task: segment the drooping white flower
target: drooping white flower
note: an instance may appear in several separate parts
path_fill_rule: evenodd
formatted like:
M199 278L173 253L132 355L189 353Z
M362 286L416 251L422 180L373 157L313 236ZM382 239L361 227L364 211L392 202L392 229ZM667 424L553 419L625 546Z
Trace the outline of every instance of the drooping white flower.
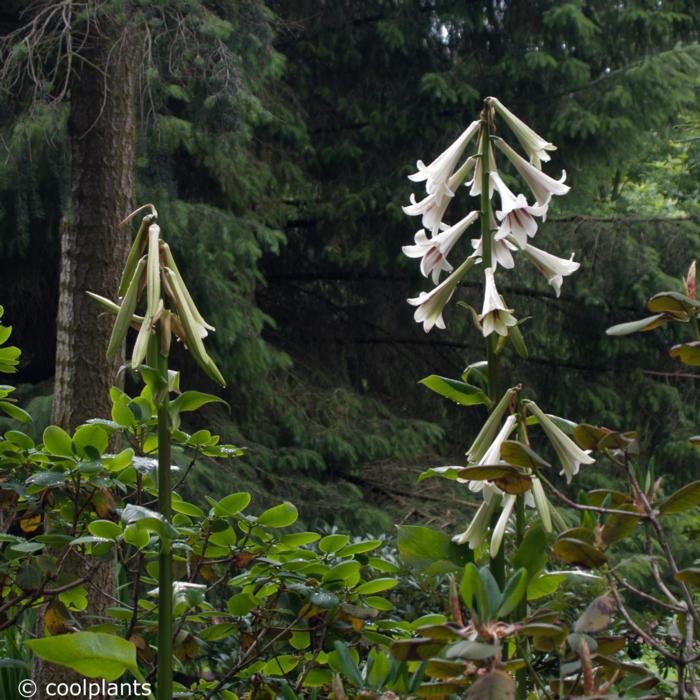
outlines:
M497 269L499 264L504 268L511 269L514 267L514 259L511 251L517 248L505 240L497 240L492 235L491 242L491 260L494 270ZM475 251L475 255L480 259L483 257L482 244L482 238L470 240Z
M562 467L561 474L566 476L567 483L570 483L574 475L578 473L581 464L591 464L595 462L594 458L590 457L589 452L581 449L532 401L528 400L524 402L529 412L537 418L539 423L556 452Z
M502 418L510 404L516 391L514 388L509 388L504 394L497 404L492 410L466 454L470 462L480 462L485 453L487 452L499 430L499 426Z
M487 268L484 270L485 276L485 285L483 307L479 319L482 324L482 332L485 337L489 336L494 331L502 336L506 336L508 332L507 328L517 324L517 320L512 314L513 310L506 307L495 285L494 272L493 268Z
M448 277L430 292L421 292L418 297L407 299L408 303L418 307L414 314L415 322L423 322L424 332L428 332L435 326L444 330L445 326L442 314L444 308L451 298L458 284L462 278L475 262L475 258L473 255L468 258Z
M561 287L563 283L563 277L570 275L580 268L580 263L573 261L574 252L569 259L559 257L528 244L521 250L524 254L547 279L548 283L554 288L557 297L560 296Z
M547 211L547 205L528 205L526 197L522 194L515 195L508 187L497 171L491 172L491 178L499 195L501 203L501 209L496 212L496 216L501 223L495 235L495 239L501 240L511 235L521 248L526 245L528 237L534 237L538 227L535 217L541 217L544 221Z
M571 188L564 184L566 177L566 171L562 172L561 178L557 180L547 175L523 158L502 139L496 137L495 142L497 146L508 158L533 192L538 205L548 205L553 195L565 195Z
M426 181L426 190L428 194L440 194L444 193L455 194L448 186L448 182L467 144L479 129L480 121L474 121L467 128L449 147L427 166L421 160L417 161L417 172L408 176L410 180L417 182Z
M547 162L552 160L547 151L555 151L557 147L540 136L509 110L495 97L488 98L495 109L516 137L527 154L532 164L539 169L541 169L541 161Z
M501 447L504 441L509 437L516 425L516 417L510 414L506 419L503 425L486 452L476 465L481 466L492 466L504 463L500 455ZM468 480L468 486L471 491L477 493L483 491L484 485L489 482L482 480Z
M506 529L507 524L516 501L516 496L512 494L507 494L503 497L502 504L502 511L494 528L492 535L490 546L490 556L493 558L498 554Z
M469 184L471 185L469 194L472 196L479 196L481 193L482 171L482 160L479 156L476 160L473 177ZM488 172L494 172L497 168L494 153L490 142L487 149L488 159ZM489 198L493 195L494 184L489 179ZM482 153L482 144L483 132L478 141L478 152Z
M473 211L457 223L431 238L427 238L424 229L419 230L415 235L415 244L410 246L403 246L402 250L406 256L413 258L422 258L420 266L421 272L425 278L432 274L433 283L437 284L442 270L451 272L453 268L446 258L464 232L479 216L479 211Z
M447 183L447 188L429 195L417 202L414 193L410 195L411 204L402 208L405 213L410 216L422 216L422 226L434 234L440 229L445 212L459 186L464 182L474 168L477 159L470 157L452 174Z
M552 522L550 505L541 482L539 478L535 475L532 475L532 491L534 500L544 528L546 532L552 532Z
M470 549L476 549L483 541L493 516L501 499L501 491L488 484L484 490L484 500L474 515L465 531L453 537L452 540L458 544L469 544Z

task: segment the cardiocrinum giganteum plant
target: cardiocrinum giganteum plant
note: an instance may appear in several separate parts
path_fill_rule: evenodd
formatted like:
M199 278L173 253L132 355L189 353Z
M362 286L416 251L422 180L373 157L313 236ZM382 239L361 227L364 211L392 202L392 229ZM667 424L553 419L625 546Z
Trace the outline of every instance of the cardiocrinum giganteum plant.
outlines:
M465 698L524 698L607 697L662 698L669 691L648 668L628 661L624 631L644 643L644 632L624 606L620 591L630 586L614 559L614 546L637 531L638 526L655 528L655 515L643 503L654 488L648 477L629 467L638 457L636 434L576 423L551 415L527 396L527 389L517 382L504 382L499 371L499 358L509 345L526 359L527 350L516 313L498 291L498 281L525 259L543 273L558 297L564 278L576 272L580 263L537 248L532 243L553 197L567 194L566 173L556 180L541 169L555 147L532 130L495 98L486 98L480 116L429 166L418 160L418 170L408 178L425 184L426 195L419 200L413 195L404 213L421 217L422 227L403 253L419 260L422 276L433 279L434 288L408 300L426 331L445 327L443 311L470 270L479 269L484 283L481 314L464 303L486 343L486 360L470 364L458 380L431 375L422 381L428 388L462 405L486 405L489 415L466 454L464 465L428 468L421 476L454 479L483 499L462 532L451 537L455 546L469 546L471 560L450 594L453 622L439 629L421 630L422 637L393 644L392 652L400 658L429 659L426 673L433 693L466 693ZM532 448L540 444L554 456L567 485L572 483L582 466L596 462L590 454L630 468L630 493L602 489L570 499L551 475L552 465ZM567 610L537 606L566 582L589 590L593 599L574 615L577 605ZM692 643L678 658L678 697L685 697L686 687L697 697L691 660L700 658ZM449 204L466 190L478 200L473 210L456 223L450 222ZM503 122L525 153L524 157L496 133L497 121ZM462 238L479 222L479 230L463 248L462 263L453 265ZM675 613L681 616L689 599L671 591ZM678 627L687 630L694 613L688 613ZM420 540L420 527L404 536ZM552 504L555 499L568 507L562 513ZM496 155L510 168L501 171Z

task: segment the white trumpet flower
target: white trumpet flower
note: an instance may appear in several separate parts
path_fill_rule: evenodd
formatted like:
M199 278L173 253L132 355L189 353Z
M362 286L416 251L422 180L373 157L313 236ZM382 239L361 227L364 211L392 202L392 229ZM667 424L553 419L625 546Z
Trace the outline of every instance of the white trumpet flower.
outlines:
M491 239L491 260L494 270L497 269L499 264L506 269L513 269L514 265L514 259L511 251L517 248L505 240L496 240L494 236ZM471 243L476 255L479 259L483 259L482 242L482 238L471 239Z
M516 501L516 496L511 494L507 494L503 497L502 504L503 508L492 534L490 546L490 555L493 559L498 553L506 530L507 524Z
M500 240L511 235L520 248L526 245L528 237L535 237L538 225L534 217L540 217L545 221L548 205L529 205L526 198L523 194L515 195L504 182L498 172L494 171L490 175L501 200L501 209L496 212L496 216L501 223L495 235L495 239Z
M546 162L552 160L547 151L557 150L555 146L540 136L509 110L495 97L488 98L495 109L516 137L527 154L532 164L539 169L541 169L541 161Z
M528 259L546 278L549 284L554 288L556 296L559 298L564 277L572 274L579 269L580 263L573 261L574 252L569 259L561 258L528 244L523 247L522 251Z
M431 238L427 238L424 230L419 230L415 235L415 245L401 247L406 257L417 258L422 258L420 266L421 272L425 277L432 275L433 282L437 285L442 269L450 273L453 269L452 265L446 259L451 250L465 231L479 216L479 211L473 211L457 223Z
M487 268L484 270L485 276L485 283L484 298L482 310L479 320L482 324L482 332L485 337L489 336L494 331L503 337L508 334L508 328L517 324L517 320L512 314L513 310L506 307L495 285L494 272L493 268Z
M426 190L428 194L446 194L450 197L453 193L448 186L448 182L466 146L479 129L480 121L474 121L467 128L449 147L427 166L421 160L417 161L417 172L408 176L414 182L426 181Z
M427 334L435 326L444 330L445 325L442 315L444 308L451 298L458 284L462 278L475 262L475 255L468 258L448 277L440 284L429 292L421 292L418 297L407 299L408 303L418 307L413 315L416 322L422 322L424 330Z
M567 483L570 483L574 475L578 474L581 464L591 464L595 462L594 458L590 457L589 452L582 450L533 402L528 400L524 402L529 412L536 417L555 451L562 466L561 474L566 476Z
M523 158L515 151L501 138L496 138L495 142L497 146L508 158L531 189L536 199L536 203L541 206L548 205L553 195L565 195L571 188L564 184L566 177L566 171L562 172L561 178L557 180L547 175Z
M493 516L501 499L500 490L488 484L484 491L484 500L474 515L465 531L453 537L452 540L458 544L469 544L470 549L476 549L483 541Z
M402 207L404 213L410 216L416 216L420 215L423 227L435 234L441 227L443 218L447 208L458 188L466 179L474 168L476 162L475 158L469 157L448 180L446 189L429 195L417 202L414 193L410 195L410 205Z
M504 463L500 455L501 448L504 441L509 437L516 425L516 417L510 414L506 419L501 429L483 456L476 465L481 466L492 466ZM484 485L488 483L484 480L468 480L468 484L469 490L475 493L483 491ZM458 481L466 481L461 479Z

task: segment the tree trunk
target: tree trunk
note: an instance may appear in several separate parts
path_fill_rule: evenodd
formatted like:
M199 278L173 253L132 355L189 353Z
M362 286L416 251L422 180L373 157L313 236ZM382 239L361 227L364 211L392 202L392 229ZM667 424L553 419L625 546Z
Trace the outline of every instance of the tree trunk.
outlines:
M69 130L71 149L71 207L61 229L61 262L59 291L53 421L68 431L92 417L110 418L109 388L117 382L117 370L123 362L123 353L109 360L105 354L114 318L103 315L85 293L89 290L114 299L130 244L129 229L118 225L133 207L135 131L135 102L139 64L133 29L103 21L90 39L93 43L83 54L88 61L81 62L71 84ZM84 625L96 624L106 608L115 604L116 588L116 564L112 560L100 566L88 586L88 605L84 619ZM54 666L36 659L34 673L39 698L45 698L47 682L72 682L81 677L64 667ZM74 560L76 575L80 575L81 564Z

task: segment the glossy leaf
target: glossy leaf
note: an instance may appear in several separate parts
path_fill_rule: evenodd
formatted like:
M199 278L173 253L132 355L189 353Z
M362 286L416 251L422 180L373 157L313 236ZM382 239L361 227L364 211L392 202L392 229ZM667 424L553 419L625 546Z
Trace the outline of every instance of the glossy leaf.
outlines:
M482 404L490 407L491 402L487 395L480 388L461 381L435 375L430 375L419 382L436 393L461 405L477 405Z

